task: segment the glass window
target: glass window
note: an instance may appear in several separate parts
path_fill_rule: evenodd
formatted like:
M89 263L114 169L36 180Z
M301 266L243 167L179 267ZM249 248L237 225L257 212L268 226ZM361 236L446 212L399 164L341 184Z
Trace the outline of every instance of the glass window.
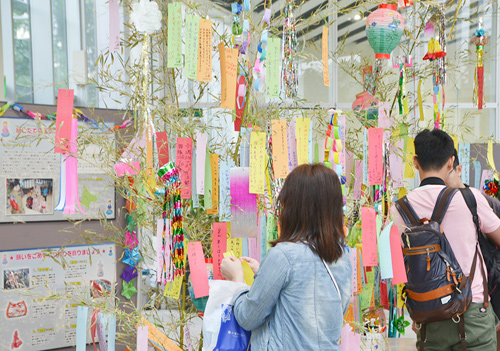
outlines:
M29 0L12 0L13 22L14 52L15 71L16 91L16 98L17 102L33 103L33 85L32 62L31 34L30 21L30 5Z
M66 13L65 0L52 0L52 33L53 49L54 71L54 78L55 89L56 96L58 88L67 88L68 84L68 65L67 42L66 19Z

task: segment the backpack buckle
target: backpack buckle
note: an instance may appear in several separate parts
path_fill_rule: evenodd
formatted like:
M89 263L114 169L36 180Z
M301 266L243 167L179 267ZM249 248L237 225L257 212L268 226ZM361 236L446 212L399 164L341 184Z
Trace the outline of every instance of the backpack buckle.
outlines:
M460 317L461 316L457 315L451 318L453 322L458 324L460 321ZM457 320L454 319L457 318Z
M422 324L417 322L415 324L415 328L418 330L420 330L422 326Z

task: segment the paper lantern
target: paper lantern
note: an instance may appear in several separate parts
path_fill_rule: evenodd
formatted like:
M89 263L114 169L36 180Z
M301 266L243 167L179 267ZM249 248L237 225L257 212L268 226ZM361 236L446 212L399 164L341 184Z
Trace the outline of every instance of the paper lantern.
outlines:
M380 4L378 9L373 12L368 16L366 25L367 37L370 45L375 52L375 58L380 59L389 59L391 53L398 44L399 43L404 30L404 18L397 10L397 6L394 4Z

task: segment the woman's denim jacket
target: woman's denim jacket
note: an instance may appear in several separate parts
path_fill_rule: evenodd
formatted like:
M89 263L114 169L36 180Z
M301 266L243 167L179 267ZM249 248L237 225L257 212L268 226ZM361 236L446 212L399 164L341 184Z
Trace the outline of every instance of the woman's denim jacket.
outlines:
M347 249L337 262L329 265L330 269L336 280L341 293L341 299L321 259L304 243L287 243L278 244L270 250L262 263L251 288L236 293L233 299L233 310L237 321L244 329L252 331L251 344L251 351L278 350L290 351L323 350L340 350L339 343L344 314L350 301L352 269Z

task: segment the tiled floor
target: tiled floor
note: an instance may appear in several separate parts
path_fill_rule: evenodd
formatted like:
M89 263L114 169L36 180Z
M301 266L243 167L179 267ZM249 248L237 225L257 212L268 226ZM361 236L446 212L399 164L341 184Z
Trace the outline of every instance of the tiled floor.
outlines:
M416 339L410 338L389 338L388 341L389 346L389 350L406 351L412 351L416 350L416 346L415 345Z

